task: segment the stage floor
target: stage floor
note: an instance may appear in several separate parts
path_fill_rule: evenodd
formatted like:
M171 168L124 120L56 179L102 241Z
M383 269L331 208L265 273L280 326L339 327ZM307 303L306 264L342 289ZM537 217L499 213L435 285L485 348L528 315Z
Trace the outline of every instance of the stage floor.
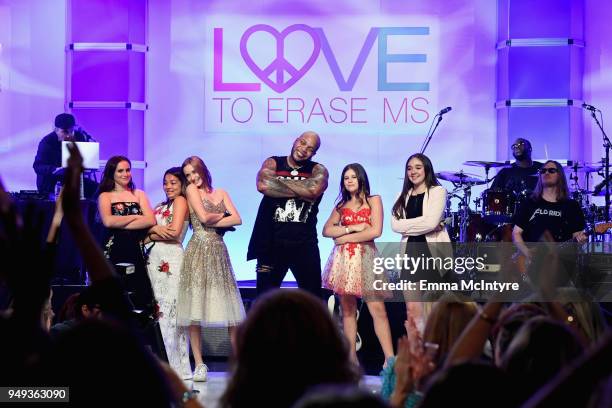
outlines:
M199 400L206 408L215 408L219 406L218 401L226 387L227 379L227 372L213 371L208 373L208 381L204 382L193 382L189 380L184 381L189 389L193 384L193 389L199 390ZM379 394L381 389L381 379L377 376L364 376L360 384L361 387L375 394Z

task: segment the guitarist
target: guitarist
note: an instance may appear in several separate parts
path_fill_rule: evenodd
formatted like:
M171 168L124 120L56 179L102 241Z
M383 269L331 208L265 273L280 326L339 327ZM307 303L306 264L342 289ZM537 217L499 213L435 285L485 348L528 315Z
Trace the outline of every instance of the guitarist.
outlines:
M540 168L538 181L531 198L520 207L514 216L513 241L522 255L526 258L528 264L531 260L532 256L525 242L538 242L547 231L557 243L573 239L581 243L586 241L587 237L584 231L586 226L584 214L579 204L570 198L566 178L561 165L557 161L549 160Z

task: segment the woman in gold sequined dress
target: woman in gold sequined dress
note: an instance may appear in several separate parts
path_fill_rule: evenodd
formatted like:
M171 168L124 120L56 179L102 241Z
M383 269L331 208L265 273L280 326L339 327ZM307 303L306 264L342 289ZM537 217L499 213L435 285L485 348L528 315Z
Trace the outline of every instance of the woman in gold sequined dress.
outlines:
M240 216L226 191L213 188L211 175L202 159L194 155L183 162L182 169L188 181L187 198L193 234L185 250L179 283L179 296L177 308L177 320L180 325L189 326L190 343L195 362L194 381L207 381L207 368L203 361L201 349L201 327L228 327L230 331L244 319L245 314L243 305L229 257L222 235L217 232L217 228L225 228L242 224Z

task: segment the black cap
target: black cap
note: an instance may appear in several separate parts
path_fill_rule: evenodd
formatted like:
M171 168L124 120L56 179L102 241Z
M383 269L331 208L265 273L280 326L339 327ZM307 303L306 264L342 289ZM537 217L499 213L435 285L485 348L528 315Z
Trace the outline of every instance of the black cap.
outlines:
M66 113L62 113L58 115L57 115L55 119L55 127L61 129L69 129L74 127L76 122L74 116L70 114Z

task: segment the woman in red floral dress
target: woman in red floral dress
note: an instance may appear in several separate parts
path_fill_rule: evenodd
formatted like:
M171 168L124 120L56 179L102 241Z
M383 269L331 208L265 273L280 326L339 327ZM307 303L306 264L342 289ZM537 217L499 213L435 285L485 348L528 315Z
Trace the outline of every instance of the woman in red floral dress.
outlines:
M336 245L332 251L323 272L323 286L339 294L342 311L344 333L348 340L353 361L357 364L356 347L357 323L357 297L364 298L373 319L375 331L386 359L393 356L393 350L389 324L384 303L384 293L375 291L374 280L384 278L374 274L374 259L378 254L373 240L381 235L383 222L383 207L381 197L377 195L371 195L368 178L364 168L358 163L348 164L343 170L337 203L325 225L323 231L325 237L333 238Z

